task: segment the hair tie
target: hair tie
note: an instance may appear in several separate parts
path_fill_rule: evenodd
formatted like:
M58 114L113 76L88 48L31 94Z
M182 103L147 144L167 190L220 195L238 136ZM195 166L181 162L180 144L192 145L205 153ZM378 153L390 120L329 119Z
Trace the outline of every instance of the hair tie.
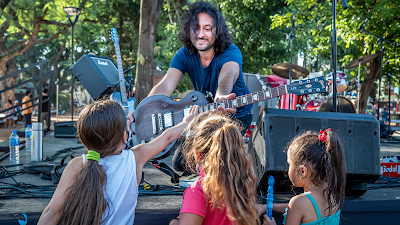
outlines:
M332 128L328 128L326 129L322 129L319 133L318 138L323 142L327 141L326 140L326 138L327 134L326 131L333 131L333 130Z
M92 160L99 162L100 157L100 153L97 152L92 150L89 150L87 154L86 159L89 160L89 159Z

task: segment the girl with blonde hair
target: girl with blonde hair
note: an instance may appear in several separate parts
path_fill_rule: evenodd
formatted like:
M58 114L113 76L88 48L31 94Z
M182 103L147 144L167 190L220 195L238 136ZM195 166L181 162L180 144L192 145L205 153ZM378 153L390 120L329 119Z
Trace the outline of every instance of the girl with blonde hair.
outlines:
M259 223L255 206L256 188L256 177L253 171L251 159L244 142L237 122L219 112L208 114L205 113L201 114L192 121L186 129L186 139L182 154L185 162L190 169L198 168L202 177L185 190L183 197L182 207L179 216L171 221L169 225L185 224L198 225L202 224L206 225L210 224L227 225L233 224L244 225L251 225Z

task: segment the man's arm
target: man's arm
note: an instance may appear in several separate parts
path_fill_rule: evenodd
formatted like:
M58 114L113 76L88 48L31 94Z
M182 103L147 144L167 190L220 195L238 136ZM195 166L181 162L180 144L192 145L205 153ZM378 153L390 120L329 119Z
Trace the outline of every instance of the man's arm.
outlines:
M234 85L238 77L240 72L240 68L238 63L236 62L231 61L224 64L220 72L218 79L218 86L215 97L216 101L218 101L217 99L221 98L221 96L225 96L230 94L231 93L233 89L233 85Z
M218 79L218 87L216 92L215 101L222 101L228 99L232 99L236 96L233 92L231 95L232 89L233 91L233 86L239 76L240 71L240 67L238 63L236 62L231 61L224 64L220 72ZM235 113L237 109L231 109L229 108L225 110L222 106L219 106L218 109L225 113Z
M155 86L152 89L149 94L149 96L154 95L164 95L170 97L173 93L176 88L183 77L183 75L181 71L175 68L169 68L166 74L162 80Z

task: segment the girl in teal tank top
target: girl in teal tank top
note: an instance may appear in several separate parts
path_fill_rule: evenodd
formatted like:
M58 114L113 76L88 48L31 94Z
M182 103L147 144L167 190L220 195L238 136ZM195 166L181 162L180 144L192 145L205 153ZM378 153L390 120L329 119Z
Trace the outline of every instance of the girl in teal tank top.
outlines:
M322 225L337 225L340 221L340 213L345 193L346 175L346 167L343 148L340 139L333 131L333 129L325 129L318 133L314 131L309 131L294 138L289 145L287 152L287 159L289 166L288 176L295 187L304 187L304 193L293 197L289 202L285 211L283 224L288 225L299 224ZM263 225L275 225L276 223L273 217L271 221L264 213L264 218ZM274 204L274 211L281 211L282 204Z

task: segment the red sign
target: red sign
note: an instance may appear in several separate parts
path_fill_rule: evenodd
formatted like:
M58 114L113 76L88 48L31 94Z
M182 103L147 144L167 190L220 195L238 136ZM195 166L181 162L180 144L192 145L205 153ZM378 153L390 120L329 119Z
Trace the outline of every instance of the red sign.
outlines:
M381 163L381 167L380 174L387 177L400 177L400 162L392 162L390 163Z

